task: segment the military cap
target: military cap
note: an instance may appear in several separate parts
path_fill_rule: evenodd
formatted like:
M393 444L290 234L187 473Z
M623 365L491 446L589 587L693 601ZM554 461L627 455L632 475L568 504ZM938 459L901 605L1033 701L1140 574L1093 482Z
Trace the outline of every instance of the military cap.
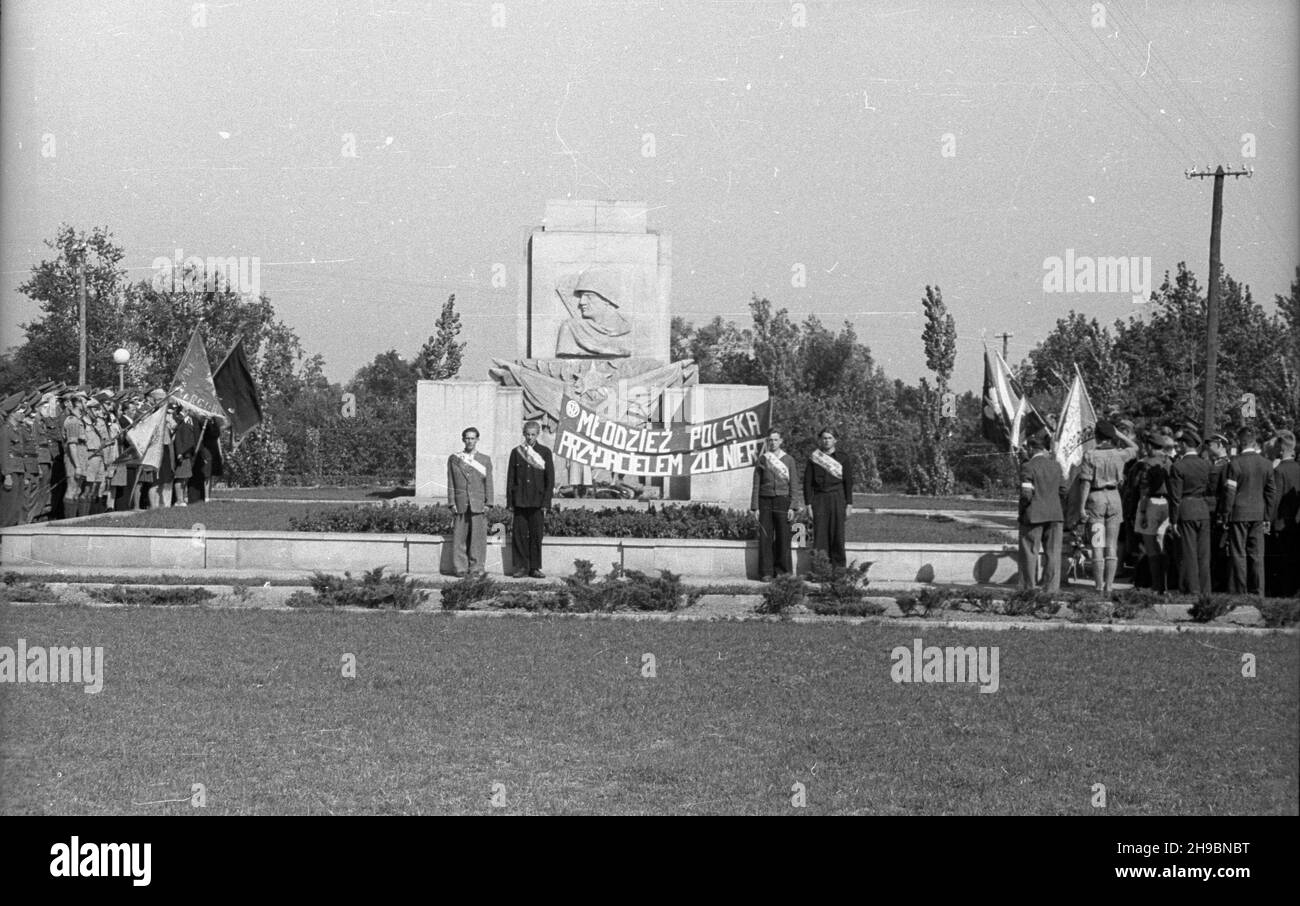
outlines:
M1207 438L1207 443L1216 443L1226 448L1231 445L1229 439L1221 433L1216 433Z
M7 416L20 405L23 399L23 394L20 390L0 400L0 415Z
M1185 427L1176 432L1175 439L1182 442L1190 447L1199 447L1201 443L1199 435L1195 430L1189 427Z

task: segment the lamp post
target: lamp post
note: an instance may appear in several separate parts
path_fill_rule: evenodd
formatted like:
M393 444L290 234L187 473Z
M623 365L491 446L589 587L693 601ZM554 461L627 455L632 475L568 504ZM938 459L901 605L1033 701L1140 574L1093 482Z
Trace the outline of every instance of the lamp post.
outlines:
M130 359L130 352L125 348L120 347L113 352L113 359L119 368L119 392L124 390L124 381L125 367Z

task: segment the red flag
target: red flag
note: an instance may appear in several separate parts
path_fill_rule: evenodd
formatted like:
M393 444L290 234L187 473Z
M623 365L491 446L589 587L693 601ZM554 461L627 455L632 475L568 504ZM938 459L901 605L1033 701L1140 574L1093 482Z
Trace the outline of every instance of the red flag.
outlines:
M227 418L216 391L208 358L199 330L195 328L171 385L169 396L171 400L185 408L205 417L217 420L223 424Z
M231 422L232 441L237 445L246 433L260 424L263 418L262 407L257 388L240 339L217 368L213 378L217 394Z

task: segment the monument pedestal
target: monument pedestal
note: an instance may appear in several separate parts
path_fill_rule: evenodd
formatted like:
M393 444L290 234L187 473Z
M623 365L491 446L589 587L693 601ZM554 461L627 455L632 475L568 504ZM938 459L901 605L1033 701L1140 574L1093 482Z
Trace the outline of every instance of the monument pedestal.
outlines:
M543 425L542 442L554 448L551 433L559 424L561 400L568 395L606 419L631 425L667 426L710 422L761 404L769 398L767 387L699 384L693 362L670 363L671 242L668 236L646 229L647 205L638 202L548 201L543 225L527 232L519 291L518 360L497 362L492 381L419 381L417 393L416 499L446 501L446 457L462 449L461 430L472 425L480 430L479 450L493 460L496 502L503 503L509 451L521 441L524 419L537 418ZM749 509L753 471L749 466L729 471L678 477L657 477L641 481L667 501L714 503L734 509ZM557 461L557 484L565 484L569 472ZM579 467L574 482L591 483Z

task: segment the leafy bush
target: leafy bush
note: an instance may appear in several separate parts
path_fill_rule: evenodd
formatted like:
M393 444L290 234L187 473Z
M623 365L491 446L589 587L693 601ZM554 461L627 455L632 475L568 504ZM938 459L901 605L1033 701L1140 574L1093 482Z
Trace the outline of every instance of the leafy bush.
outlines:
M1191 608L1189 614L1192 620L1199 623L1207 623L1225 615L1233 609L1234 605L1231 596L1219 594L1201 594Z
M197 587L171 587L165 588L131 587L116 585L109 588L92 588L87 591L92 600L127 605L195 605L214 598L214 594L206 589Z
M1138 588L1119 590L1113 596L1114 603L1113 616L1119 619L1132 619L1139 612L1153 607L1158 604L1166 603L1166 599L1158 593L1150 589Z
M1070 604L1072 615L1072 621L1083 623L1104 623L1109 621L1113 612L1114 606L1112 602L1107 601L1096 598L1083 598Z
M619 568L598 585L601 595L601 611L674 611L681 606L684 590L679 577L667 570L660 570L660 577L651 577L639 571Z
M1300 598L1266 598L1256 604L1267 627L1279 627L1292 625L1300 621Z
M810 609L815 613L821 615L858 616L877 616L885 612L886 606L880 602L863 599L855 600L848 600L817 598L811 598L809 604Z
M354 606L368 608L388 608L403 610L416 608L427 596L427 592L421 591L410 578L397 575L384 575L385 567L381 566L366 572L360 580L353 578L350 572L345 572L342 578L318 571L314 573L310 580L315 596L314 605L328 607ZM300 599L295 603L300 593L290 596L289 606L310 606Z
M756 613L767 614L783 614L798 605L804 604L807 594L807 587L800 577L790 574L786 574L777 577L764 588L761 602L756 608Z
M455 610L466 609L469 604L490 599L500 594L499 588L500 584L485 573L466 575L455 582L441 588L441 607L445 610Z
M267 412L261 424L249 432L241 442L238 449L227 456L223 464L225 482L232 487L249 487L276 483L284 472L290 447L278 432L272 415Z
M919 592L905 594L898 597L895 601L904 615L924 617L935 611L940 611L950 606L965 593L942 587L928 586L923 588Z
M6 573L4 577L4 584L0 588L0 603L20 602L27 603L57 603L61 600L59 595L42 582L34 582L22 581L21 576L14 573Z
M808 581L818 587L811 593L814 598L829 599L842 602L857 601L864 597L868 584L867 573L872 563L868 562L859 564L855 561L844 567L832 564L826 551L815 549L812 553Z

